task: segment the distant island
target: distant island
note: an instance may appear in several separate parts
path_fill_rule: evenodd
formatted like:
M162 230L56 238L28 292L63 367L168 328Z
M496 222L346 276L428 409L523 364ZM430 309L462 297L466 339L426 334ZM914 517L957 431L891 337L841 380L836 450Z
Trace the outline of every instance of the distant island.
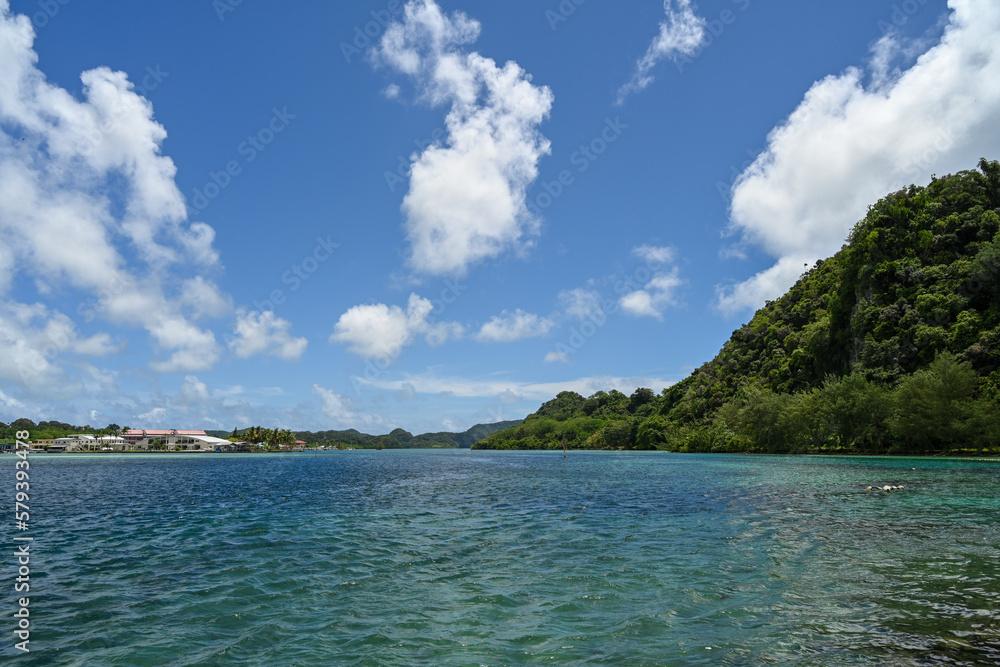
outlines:
M599 392L587 398L572 392L562 392L516 427L493 433L473 446L480 449L561 449L662 450L680 452L816 453L958 455L996 453L1000 444L1000 163L981 159L979 169L934 179L927 187L909 186L874 203L837 254L807 270L785 295L759 309L750 322L735 332L716 357L658 396L646 388L627 396L617 391Z
M31 433L31 441L50 451L134 452L196 452L219 451L233 452L302 450L307 448L368 449L467 448L496 431L520 425L523 420L504 421L488 424L478 424L462 433L445 432L429 433L415 436L400 428L383 435L367 435L356 430L315 432L265 428L258 426L236 429L231 432L214 430L202 431L163 429L146 431L112 424L100 429L55 421L34 422L26 418L20 418L9 424L0 423L0 442L13 441L18 430ZM66 442L74 443L71 448L67 448Z
M400 428L383 435L371 435L352 429L342 431L334 430L316 432L304 431L295 432L296 438L311 444L340 446L361 449L384 449L471 448L474 443L485 438L495 431L502 430L520 425L524 420L512 420L485 424L478 424L461 433L441 432L414 435ZM210 435L224 437L232 435L223 431L206 431Z

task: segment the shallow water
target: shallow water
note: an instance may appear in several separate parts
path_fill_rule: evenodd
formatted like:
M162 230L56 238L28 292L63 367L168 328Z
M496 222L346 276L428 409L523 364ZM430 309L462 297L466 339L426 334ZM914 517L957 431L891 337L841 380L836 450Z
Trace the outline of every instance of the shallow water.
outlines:
M385 450L282 455L32 456L31 654L18 659L25 664L68 665L381 665L631 664L640 665L971 665L1000 663L1000 463L888 458L754 457L647 453L511 452ZM0 489L14 489L12 456L0 458ZM905 485L903 492L867 492L866 485ZM12 633L5 629L0 655L14 656ZM4 544L13 544L13 518L0 525Z

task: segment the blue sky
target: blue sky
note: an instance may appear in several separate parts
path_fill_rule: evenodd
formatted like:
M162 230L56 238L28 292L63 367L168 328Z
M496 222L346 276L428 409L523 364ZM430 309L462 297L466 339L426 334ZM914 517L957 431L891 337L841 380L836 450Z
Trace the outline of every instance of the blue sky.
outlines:
M300 429L463 430L474 424L523 417L558 392L668 387L708 360L760 304L784 292L807 265L836 251L869 204L888 191L1000 156L1000 9L993 0L848 0L836 3L746 0L624 0L298 2L288 5L202 0L86 3L79 0L0 1L0 417L153 427L228 429L258 424Z

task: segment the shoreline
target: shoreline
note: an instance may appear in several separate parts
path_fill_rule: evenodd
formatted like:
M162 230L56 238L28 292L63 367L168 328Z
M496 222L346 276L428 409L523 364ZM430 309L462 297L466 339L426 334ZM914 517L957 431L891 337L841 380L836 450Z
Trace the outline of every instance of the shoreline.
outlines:
M844 452L828 453L816 452L794 453L734 452L678 452L666 450L649 450L569 449L568 453L617 453L691 455L719 455L769 457L817 457L832 458L857 457L895 459L920 459L937 460L948 459L975 462L989 462L1000 463L1000 453L994 452L977 456L966 453L948 454L944 453L924 454L896 454L865 452ZM562 449L491 449L455 448L387 448L378 451L374 448L340 449L314 449L295 451L264 451L242 452L207 451L167 451L57 452L31 451L30 455L61 456L105 456L128 455L164 456L181 455L235 455L316 454L320 452L379 451L438 451L499 453L504 452L526 453L530 452L558 454Z

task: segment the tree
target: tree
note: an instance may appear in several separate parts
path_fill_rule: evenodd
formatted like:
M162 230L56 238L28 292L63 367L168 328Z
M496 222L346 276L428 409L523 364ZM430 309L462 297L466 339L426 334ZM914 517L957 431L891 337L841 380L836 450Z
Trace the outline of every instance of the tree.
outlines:
M609 423L587 440L586 445L588 449L602 449L619 450L632 449L635 442L633 431L636 425L634 419L619 420Z
M741 389L734 400L723 406L720 411L728 425L737 434L746 438L752 448L772 453L787 452L790 448L790 444L784 436L787 423L781 423L783 413L790 399L789 394L777 394L766 388L762 388L756 385L747 385Z
M945 450L962 448L968 446L983 447L995 437L995 428L991 422L995 420L997 408L986 401L975 399L979 380L968 362L959 362L956 356L947 351L938 355L928 368L904 379L896 393L896 415L892 422L893 431L898 438L910 444L920 453L926 453L935 449Z
M21 418L14 421L10 424L10 430L26 430L30 431L36 429L36 424L32 421L25 418Z
M629 413L634 414L643 406L652 402L656 399L656 396L652 390L647 388L637 388L630 397L627 409Z
M642 422L638 428L636 442L636 448L642 450L647 450L666 449L669 441L669 437L672 431L672 427L665 417L658 416L654 416Z
M782 396L781 410L778 420L775 438L777 445L772 451L785 451L795 453L804 453L821 447L825 439L825 435L821 427L818 415L820 404L819 392L812 390Z
M888 445L888 433L887 424L892 414L892 400L888 390L867 380L861 373L855 373L841 378L828 377L819 392L818 415L823 429L840 449L863 451L880 451Z

